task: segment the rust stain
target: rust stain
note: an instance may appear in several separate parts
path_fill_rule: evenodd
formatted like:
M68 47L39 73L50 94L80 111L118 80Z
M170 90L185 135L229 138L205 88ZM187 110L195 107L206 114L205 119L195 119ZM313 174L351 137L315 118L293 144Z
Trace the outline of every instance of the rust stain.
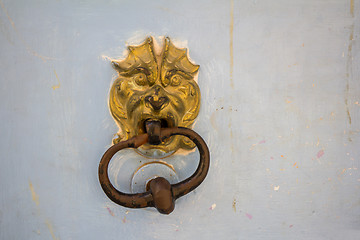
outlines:
M350 13L353 18L354 16L354 0L350 0Z
M234 0L230 0L230 84L232 88L234 87L233 78L234 61L233 50L233 37L234 19Z
M36 193L33 186L31 181L29 181L29 186L31 193L32 199L35 203L38 207L39 205L39 197Z
M55 70L54 69L54 73L58 82L58 84L53 86L52 87L53 91L54 90L58 88L60 88L60 81L58 76Z
M237 202L235 198L233 200L232 207L234 211L235 213L236 211L236 204Z

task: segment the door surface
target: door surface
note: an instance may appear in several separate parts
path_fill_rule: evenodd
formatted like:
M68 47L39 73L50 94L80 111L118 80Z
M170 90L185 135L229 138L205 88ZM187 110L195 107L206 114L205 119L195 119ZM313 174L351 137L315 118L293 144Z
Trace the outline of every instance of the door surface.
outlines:
M1 125L0 162L0 239L358 239L360 232L360 185L359 162L360 100L359 17L360 1L356 0L228 1L74 1L58 0L42 1L0 0L0 113ZM110 145L117 128L108 110L108 97L110 86L116 75L108 58L122 58L127 45L140 43L148 36L154 36L160 42L161 36L169 36L177 46L188 48L191 59L200 66L198 81L201 92L201 108L194 128L208 144L212 156L208 176L199 188L177 201L174 212L167 216L150 209L126 209L115 204L106 197L98 182L97 168L102 155ZM132 171L127 168L141 157L130 149L115 159L110 170L116 186L128 192ZM196 151L186 155L176 154L169 159L182 177L189 176L196 166L198 156Z

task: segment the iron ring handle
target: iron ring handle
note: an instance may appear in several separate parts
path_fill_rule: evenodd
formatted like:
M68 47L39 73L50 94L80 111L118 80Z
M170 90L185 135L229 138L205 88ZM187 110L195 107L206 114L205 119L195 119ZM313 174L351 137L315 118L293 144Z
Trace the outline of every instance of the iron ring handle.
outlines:
M190 129L182 127L176 127L172 128L162 128L159 136L162 141L174 135L182 135L187 137L194 142L199 150L200 156L199 164L192 176L178 183L172 185L164 178L160 177L156 178L149 183L150 190L143 193L132 194L124 193L114 188L109 179L108 174L108 166L111 159L117 152L125 148L137 148L149 141L149 134L144 134L136 136L128 140L117 143L108 149L104 154L100 162L98 171L99 179L102 188L106 195L114 202L125 207L132 208L136 208L155 207L160 213L167 214L171 213L175 206L175 200L190 192L200 185L206 177L210 163L210 157L209 150L204 140L197 133Z

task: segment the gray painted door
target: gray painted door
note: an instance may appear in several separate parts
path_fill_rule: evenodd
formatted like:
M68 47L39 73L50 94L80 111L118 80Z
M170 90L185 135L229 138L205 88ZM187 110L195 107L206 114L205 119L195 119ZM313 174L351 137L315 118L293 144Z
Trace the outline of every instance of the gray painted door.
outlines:
M42 1L0 0L0 84L1 153L0 184L0 239L360 239L360 180L359 167L360 93L359 0L229 1L75 1L58 0ZM192 59L201 66L198 81L202 95L200 112L194 128L208 143L211 153L211 164L208 177L198 189L177 201L175 211L168 217L152 210L129 210L112 203L104 194L98 182L97 169L101 156L110 145L117 128L108 110L108 92L115 75L107 57L121 58L126 45L141 41L148 35L170 37L188 48ZM189 175L196 164L197 156L195 152L187 156L175 155L171 161L178 164L180 173ZM133 158L139 158L133 151L117 157L111 169L114 175ZM126 188L132 172L127 171L119 177L118 186Z

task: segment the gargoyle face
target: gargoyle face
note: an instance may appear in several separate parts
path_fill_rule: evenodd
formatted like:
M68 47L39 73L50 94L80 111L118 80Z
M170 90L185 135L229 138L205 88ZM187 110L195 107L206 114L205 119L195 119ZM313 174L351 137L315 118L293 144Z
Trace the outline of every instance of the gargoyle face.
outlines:
M175 47L171 42L169 38L166 38L163 48L160 54L156 54L154 49L153 40L149 36L144 43L138 46L129 46L128 51L128 55L124 60L118 61L112 61L114 68L119 72L119 76L114 82L111 88L109 103L111 112L120 129L118 134L119 138L114 139L114 143L124 140L145 132L144 122L149 119L157 119L161 121L162 127L172 127L176 126L191 127L199 111L200 91L198 86L194 79L200 67L190 62L188 58L186 49L180 49ZM160 149L167 153L175 151L180 148L194 148L193 142L182 136L175 136L159 145L152 145L146 144L141 147L145 150L152 148Z

